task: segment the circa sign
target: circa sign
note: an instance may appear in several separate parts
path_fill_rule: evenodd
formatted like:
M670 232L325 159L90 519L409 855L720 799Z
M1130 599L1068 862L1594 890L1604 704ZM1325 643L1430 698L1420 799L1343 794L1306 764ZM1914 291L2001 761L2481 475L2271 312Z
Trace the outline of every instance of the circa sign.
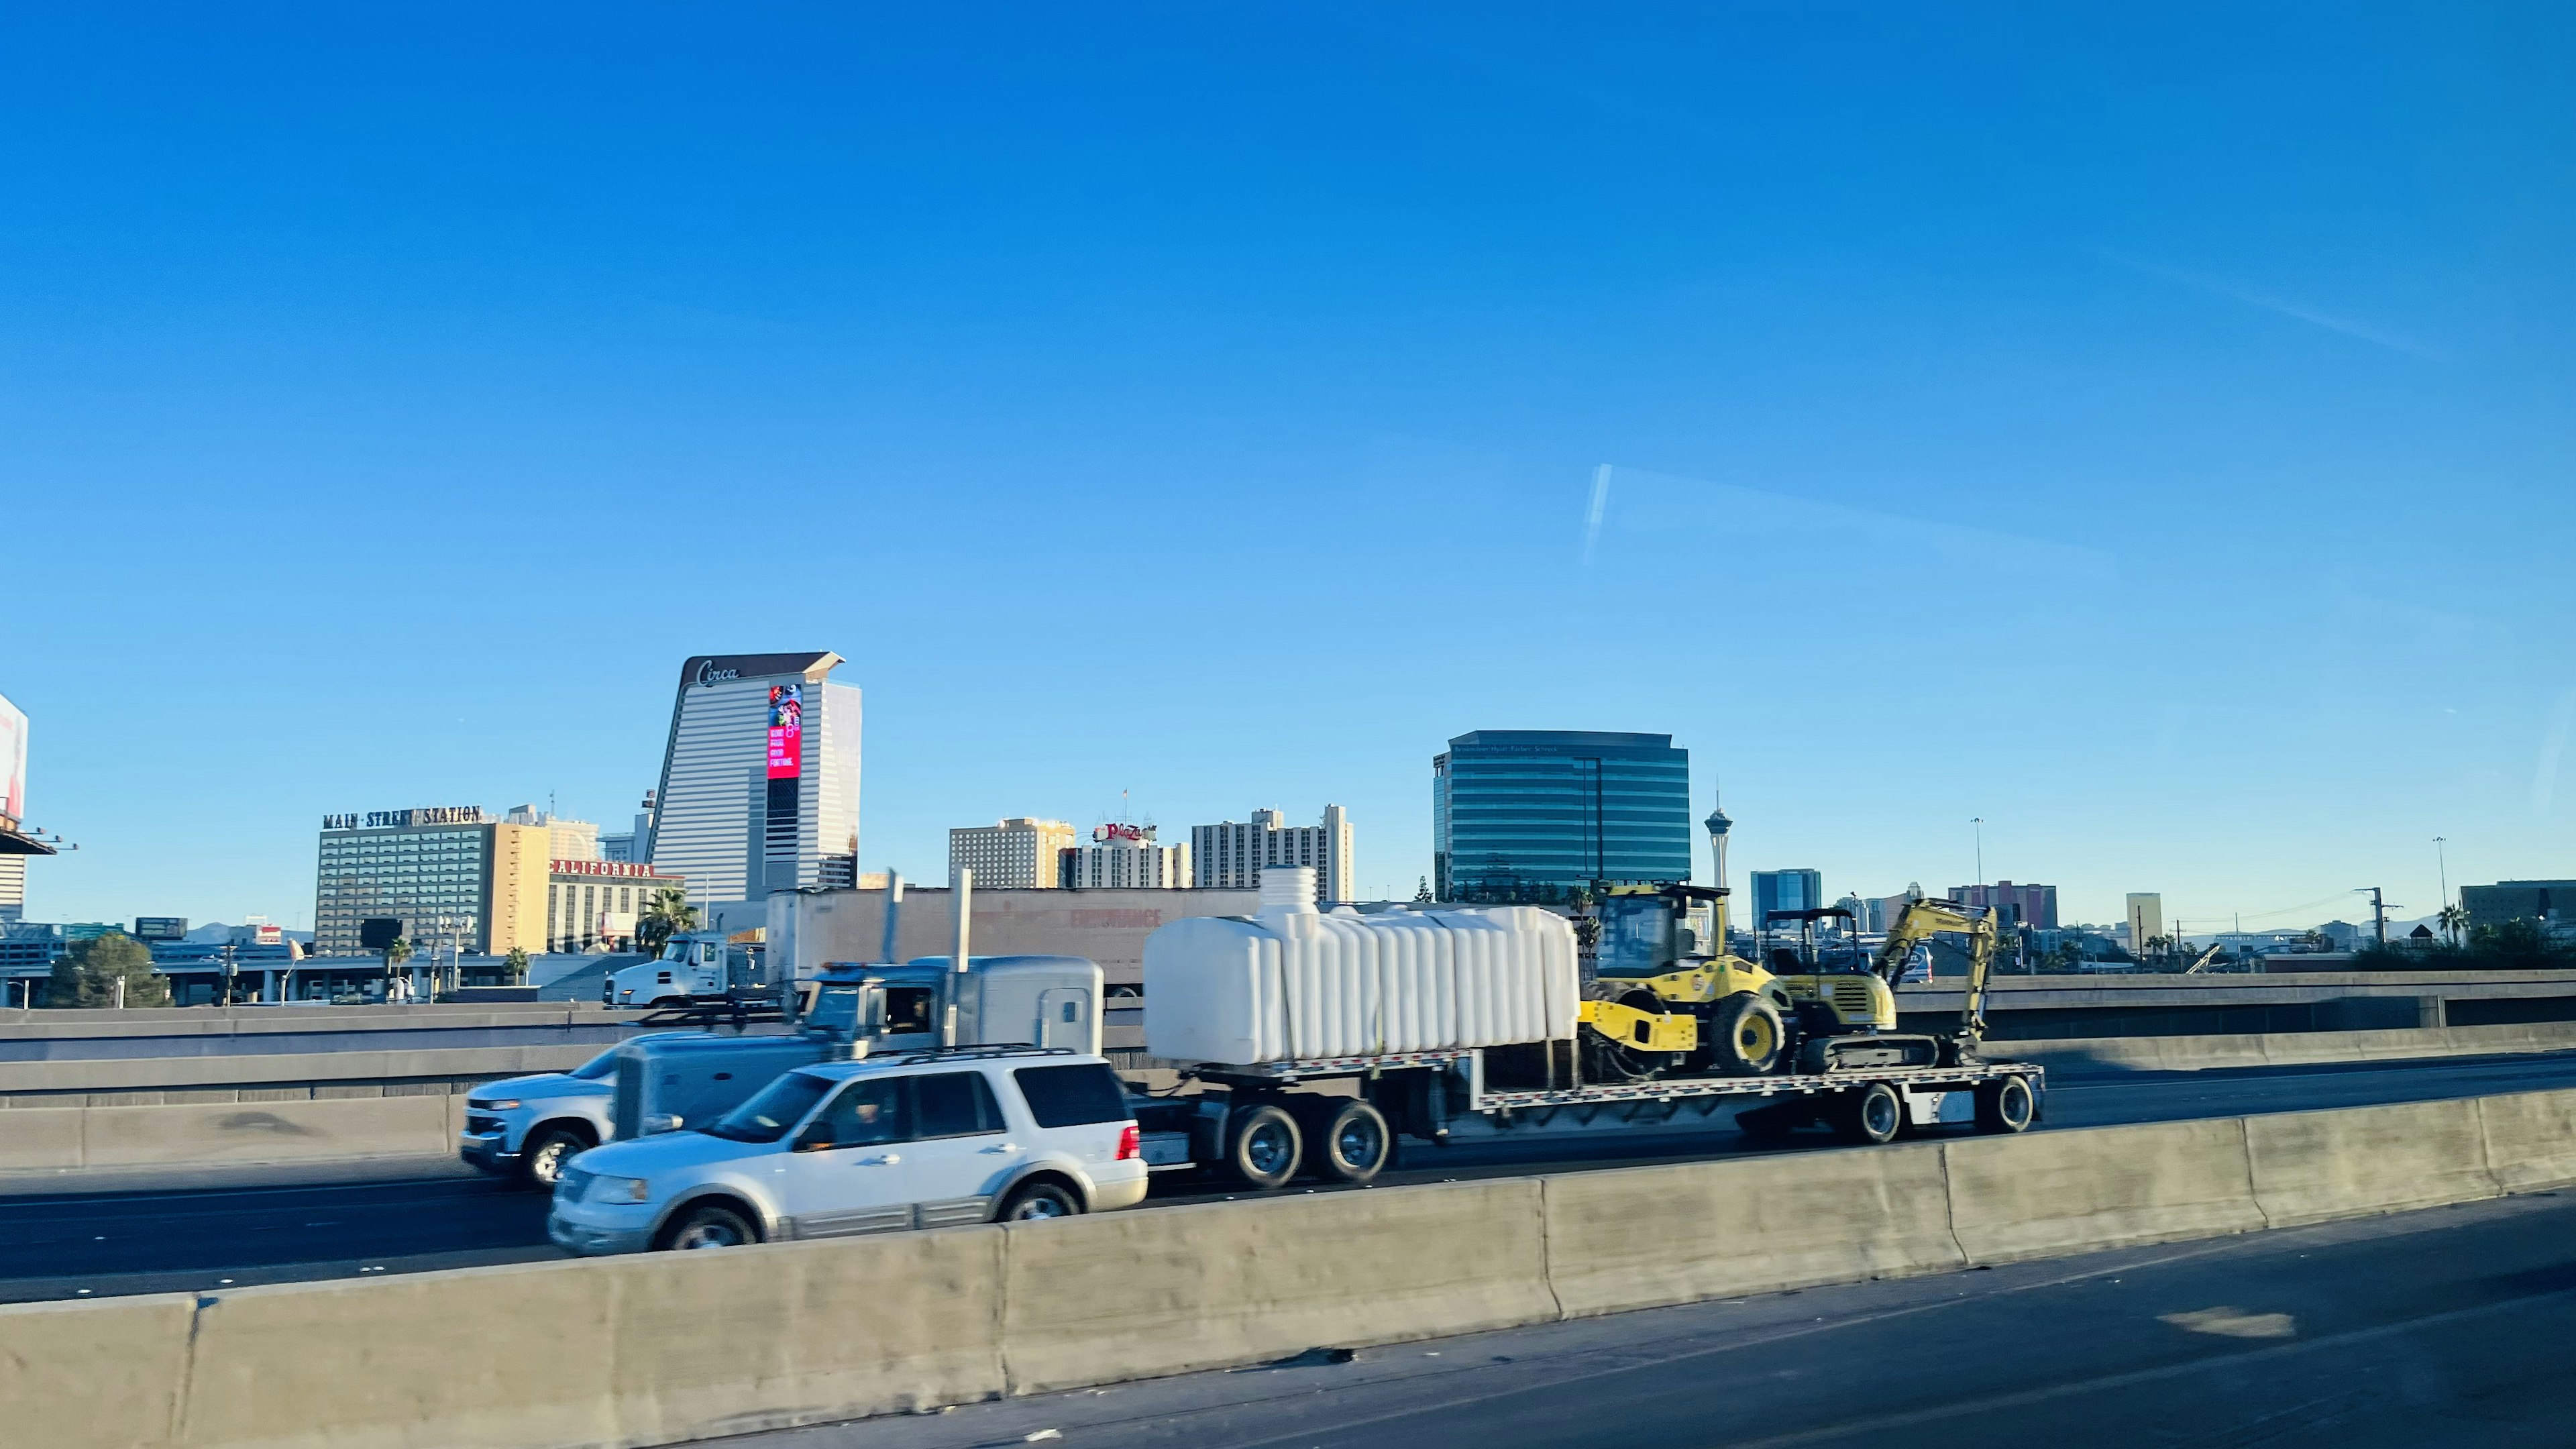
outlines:
M712 660L702 660L695 674L695 683L702 687L739 678L739 670L732 668L718 668Z

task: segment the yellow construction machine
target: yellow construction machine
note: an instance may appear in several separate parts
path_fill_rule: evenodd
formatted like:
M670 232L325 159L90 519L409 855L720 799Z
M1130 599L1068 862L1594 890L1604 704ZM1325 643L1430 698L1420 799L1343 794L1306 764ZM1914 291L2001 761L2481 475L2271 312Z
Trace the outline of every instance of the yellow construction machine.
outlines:
M1725 888L1668 885L1609 888L1599 900L1595 971L1581 1006L1587 1078L1597 1081L1669 1076L1821 1073L1858 1068L1972 1065L1978 1060L1987 980L1996 949L1997 929L1990 910L1928 900L1909 901L1876 953L1862 956L1850 912L1837 908L1769 913L1764 922L1764 963L1749 961L1727 952ZM1917 946L1944 931L1969 937L1970 973L1959 1031L1948 1037L1897 1032L1893 989Z

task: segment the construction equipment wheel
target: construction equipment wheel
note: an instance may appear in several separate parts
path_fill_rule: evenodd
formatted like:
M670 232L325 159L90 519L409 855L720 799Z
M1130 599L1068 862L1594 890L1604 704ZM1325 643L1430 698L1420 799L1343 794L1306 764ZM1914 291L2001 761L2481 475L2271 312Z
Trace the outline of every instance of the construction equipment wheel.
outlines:
M1274 1103L1235 1108L1228 1120L1225 1161L1228 1168L1249 1186L1265 1192L1283 1187L1295 1176L1302 1153L1302 1135L1292 1114Z
M1719 1002L1708 1021L1708 1044L1714 1052L1712 1065L1721 1074L1733 1076L1764 1076L1777 1070L1786 1054L1787 1034L1780 1012L1760 995L1742 991Z
M2013 1076L1977 1086L1975 1097L1975 1126L1978 1131L1986 1133L2017 1133L2028 1129L2035 1116L2035 1099L2025 1078Z
M1383 1115L1367 1101L1353 1100L1344 1102L1318 1125L1314 1136L1306 1145L1309 1169L1324 1179L1354 1184L1367 1184L1383 1169L1392 1154L1392 1130Z
M1906 1114L1903 1100L1895 1088L1886 1082L1874 1082L1865 1087L1844 1093L1835 1106L1834 1125L1837 1135L1844 1141L1856 1144L1882 1144L1893 1140L1903 1128Z

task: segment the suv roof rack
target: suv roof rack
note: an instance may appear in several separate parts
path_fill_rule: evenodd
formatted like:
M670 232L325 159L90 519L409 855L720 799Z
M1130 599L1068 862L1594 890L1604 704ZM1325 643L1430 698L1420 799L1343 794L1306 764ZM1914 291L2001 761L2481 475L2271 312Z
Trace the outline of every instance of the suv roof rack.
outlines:
M1026 1043L988 1043L965 1046L913 1049L881 1057L865 1057L864 1062L903 1065L937 1061L949 1061L1018 1056L1083 1055L1070 1047L1044 1047Z

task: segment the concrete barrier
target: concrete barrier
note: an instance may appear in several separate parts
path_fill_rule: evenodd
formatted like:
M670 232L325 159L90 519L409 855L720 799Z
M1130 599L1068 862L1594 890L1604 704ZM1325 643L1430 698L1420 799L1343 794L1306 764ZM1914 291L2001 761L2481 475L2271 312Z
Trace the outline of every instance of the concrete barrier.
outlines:
M2546 1053L2576 1050L2576 1021L2487 1026L2259 1034L1998 1041L1990 1044L1994 1055L2041 1064L2057 1074L2075 1076L2150 1071L2187 1071Z
M0 1113L0 1174L57 1173L93 1168L268 1163L453 1153L465 1098L441 1094L178 1106L21 1109Z
M2559 1090L2480 1098L2477 1104L2488 1168L2503 1192L2543 1191L2576 1184L2576 1091Z
M2460 1099L2248 1117L2242 1120L2257 1205L2272 1226L2285 1226L2499 1196L2501 1190L2488 1167L2477 1099Z
M1003 1348L1012 1392L1033 1392L1283 1357L1315 1346L1389 1343L1553 1319L1559 1310L1547 1286L1540 1182L1525 1178L1274 1198L1010 1226L1003 1305Z
M0 1441L46 1449L140 1449L171 1444L188 1376L193 1300L187 1295L153 1295L91 1302L0 1306Z
M291 1053L268 1055L0 1062L0 1095L13 1099L6 1111L51 1109L56 1106L157 1105L163 1096L202 1093L233 1094L246 1087L289 1086L326 1096L339 1082L381 1095L383 1083L409 1080L466 1081L571 1069L604 1049L597 1043L566 1044ZM79 1094L59 1103L46 1098ZM102 1095L125 1100L98 1101Z
M1004 1390L999 1339L1002 1230L990 1227L834 1243L785 1244L730 1252L516 1266L242 1290L200 1299L180 1442L203 1449L534 1449L562 1445L666 1443L997 1396Z
M1923 1273L1966 1265L1950 1219L1940 1145L1927 1143L1860 1152L1783 1155L1745 1160L1553 1175L1544 1178L1548 1281L1565 1315L1580 1316L1817 1284Z
M2134 1125L2016 1137L1956 1139L1942 1142L1951 1219L1961 1248L1973 1263L1999 1263L2074 1252L2251 1231L2267 1225L2255 1197L2241 1119L2218 1119Z

